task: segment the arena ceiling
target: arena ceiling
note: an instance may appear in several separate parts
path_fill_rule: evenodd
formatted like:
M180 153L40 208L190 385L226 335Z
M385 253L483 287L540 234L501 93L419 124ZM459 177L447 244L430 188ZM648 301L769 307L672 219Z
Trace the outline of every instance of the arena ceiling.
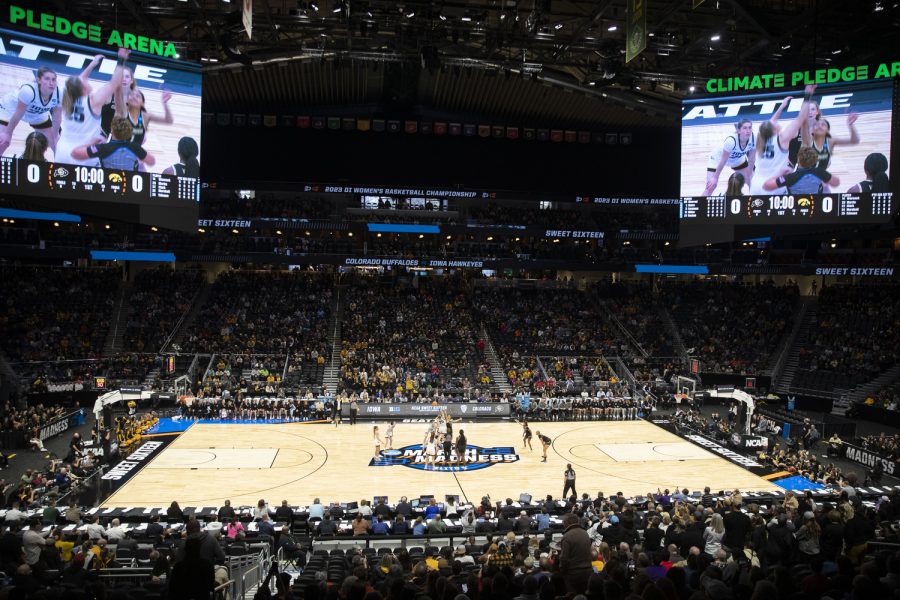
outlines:
M891 60L900 25L900 11L896 0L707 0L694 9L695 0L647 0L648 49L628 64L624 62L626 0L403 0L254 0L253 37L249 40L241 24L241 0L52 0L38 3L68 16L102 21L104 26L137 31L175 42L183 58L202 61L208 76L204 99L206 111L290 111L344 108L348 110L419 111L563 122L575 126L676 124L679 116L678 101L711 77Z

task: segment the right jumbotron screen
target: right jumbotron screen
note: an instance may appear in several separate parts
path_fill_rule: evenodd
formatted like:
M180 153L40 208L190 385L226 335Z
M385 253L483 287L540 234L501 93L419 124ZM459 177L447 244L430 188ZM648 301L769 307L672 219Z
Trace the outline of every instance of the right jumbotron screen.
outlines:
M751 95L693 98L682 101L681 178L680 188L682 225L794 225L881 222L889 220L895 211L889 185L889 159L891 152L893 82L889 81L872 81L849 84L831 84Z

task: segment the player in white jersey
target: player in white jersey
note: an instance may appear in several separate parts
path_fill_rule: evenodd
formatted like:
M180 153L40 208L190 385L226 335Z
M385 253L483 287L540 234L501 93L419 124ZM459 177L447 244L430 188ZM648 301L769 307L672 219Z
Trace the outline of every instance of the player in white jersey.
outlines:
M72 151L77 147L96 142L104 141L101 132L101 108L120 87L124 69L124 63L129 53L127 49L119 48L117 65L112 76L108 82L94 90L88 78L94 68L99 65L103 57L99 54L78 77L71 77L65 82L62 104L62 130L55 154L55 161L70 164L93 166L99 165L98 159L90 158L81 160L73 158Z
M48 67L41 67L37 70L35 80L22 84L17 90L12 91L0 98L0 155L9 148L15 129L22 120L36 130L40 130L46 137L51 148L55 148L59 129L61 99L56 73Z
M780 188L770 191L763 188L764 183L774 177L778 177L793 170L789 163L789 150L791 141L797 136L807 119L809 98L815 89L814 84L806 87L804 102L794 119L783 128L778 121L783 111L791 101L793 97L787 96L769 120L760 125L757 141L757 151L756 170L749 189L750 195L762 195L783 194L788 191L784 188Z
M703 195L708 196L713 195L723 168L727 166L742 174L746 182L751 182L754 165L755 155L752 151L756 148L751 120L741 119L735 126L735 133L726 137L721 148L715 148L710 155L707 170L706 184Z

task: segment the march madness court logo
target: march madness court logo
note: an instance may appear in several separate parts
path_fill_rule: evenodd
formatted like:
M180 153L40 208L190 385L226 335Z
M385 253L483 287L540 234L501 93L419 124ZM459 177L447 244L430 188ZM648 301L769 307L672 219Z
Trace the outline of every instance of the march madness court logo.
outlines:
M518 462L519 458L513 447L483 447L471 445L467 445L463 466L457 464L457 455L454 448L448 460L440 447L436 456L435 465L426 467L426 458L422 444L415 444L396 449L382 450L379 457L370 459L369 466L387 467L398 465L420 470L454 472L480 470L497 464Z

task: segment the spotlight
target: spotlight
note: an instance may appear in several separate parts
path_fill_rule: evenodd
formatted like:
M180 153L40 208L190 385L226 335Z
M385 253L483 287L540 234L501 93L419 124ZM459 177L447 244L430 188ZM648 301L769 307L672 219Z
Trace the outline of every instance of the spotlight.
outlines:
M617 30L617 26L615 25L610 25L607 29L607 31L612 32L616 31Z
M720 36L719 34L715 34L710 37L710 41L718 41L720 40Z

